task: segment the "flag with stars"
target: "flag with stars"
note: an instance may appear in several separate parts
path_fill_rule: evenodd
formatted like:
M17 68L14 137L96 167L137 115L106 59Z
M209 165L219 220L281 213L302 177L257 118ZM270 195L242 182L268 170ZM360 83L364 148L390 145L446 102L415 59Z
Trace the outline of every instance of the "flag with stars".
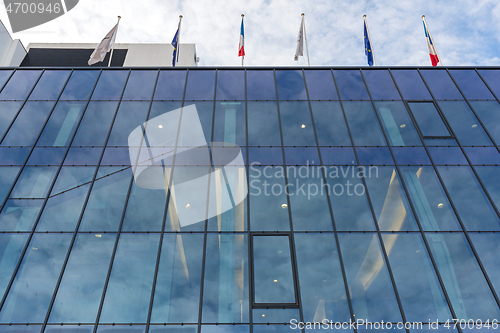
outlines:
M176 62L177 58L177 53L178 39L178 35L180 27L178 27L178 28L171 43L174 49L173 54L172 62L172 66L175 67Z
M364 23L364 40L365 50L365 54L367 57L368 64L369 66L373 66L374 62L373 53L371 46L371 43L370 38L368 32L366 21Z

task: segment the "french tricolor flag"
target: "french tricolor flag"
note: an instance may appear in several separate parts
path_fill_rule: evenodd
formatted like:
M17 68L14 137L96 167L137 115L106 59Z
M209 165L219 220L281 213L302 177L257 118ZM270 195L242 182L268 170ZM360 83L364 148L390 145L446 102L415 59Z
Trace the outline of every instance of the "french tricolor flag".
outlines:
M243 56L243 57L245 56L244 43L244 27L243 16L242 14L241 28L239 44L238 53L238 57Z
M422 16L424 28L425 35L426 39L432 66L437 66L437 65L440 61L440 60L438 56L437 51L434 44L431 36L427 26L425 20L424 16Z

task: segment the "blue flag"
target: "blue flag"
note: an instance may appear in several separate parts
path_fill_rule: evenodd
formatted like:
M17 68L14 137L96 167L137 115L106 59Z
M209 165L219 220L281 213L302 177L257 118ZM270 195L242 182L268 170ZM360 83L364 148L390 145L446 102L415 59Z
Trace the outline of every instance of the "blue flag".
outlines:
M178 35L179 29L178 29L175 34L171 44L172 44L173 48L174 48L172 62L172 66L175 67L176 60L177 56L177 51Z
M374 61L373 58L373 54L371 46L371 42L368 33L368 28L367 30L366 20L364 23L364 38L365 50L365 54L367 57L368 64L369 66L373 66Z

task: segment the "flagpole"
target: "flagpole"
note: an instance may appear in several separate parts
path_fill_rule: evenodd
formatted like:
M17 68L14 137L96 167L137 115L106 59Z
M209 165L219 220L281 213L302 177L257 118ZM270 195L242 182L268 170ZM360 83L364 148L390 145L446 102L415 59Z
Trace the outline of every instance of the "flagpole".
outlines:
M303 12L301 15L304 21L304 35L306 47L307 56L308 62L308 66L310 66L309 54L308 49L307 37L306 34L305 21L304 17L305 15Z
M374 62L374 65L377 66L376 61L373 50L373 45L371 43L371 39L368 26L366 19L366 15L363 15L364 21L366 28L368 37L370 44L371 51Z
M245 57L243 54L242 59L242 68L244 65L244 57ZM242 19L243 21L244 15L244 14L241 14Z
M425 18L425 15L422 15L422 17L425 27L430 39L431 39L433 45L435 50L436 50L436 54L439 60L439 64L440 62L441 66L443 66L442 59L439 55L437 49L436 45L433 40L432 36L429 29L428 28Z
M181 15L179 15L179 23L178 27L177 42L177 46L176 57L175 62L178 63L179 59L180 47L180 43L181 27L181 23L183 16Z
M114 44L116 37L118 29L118 25L120 21L121 17L122 16L118 16L118 19L117 28L113 37L112 46L112 47L109 60L108 67L110 67L112 58L113 57L114 45Z

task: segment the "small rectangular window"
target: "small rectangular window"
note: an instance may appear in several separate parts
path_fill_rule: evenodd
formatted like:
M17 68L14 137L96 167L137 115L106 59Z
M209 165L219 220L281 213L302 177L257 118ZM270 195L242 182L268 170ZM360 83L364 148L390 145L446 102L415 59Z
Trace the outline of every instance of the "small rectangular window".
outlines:
M439 112L436 107L432 102L412 102L407 104L408 105L415 119L421 133L424 139L429 138L451 138L452 136L448 128Z

